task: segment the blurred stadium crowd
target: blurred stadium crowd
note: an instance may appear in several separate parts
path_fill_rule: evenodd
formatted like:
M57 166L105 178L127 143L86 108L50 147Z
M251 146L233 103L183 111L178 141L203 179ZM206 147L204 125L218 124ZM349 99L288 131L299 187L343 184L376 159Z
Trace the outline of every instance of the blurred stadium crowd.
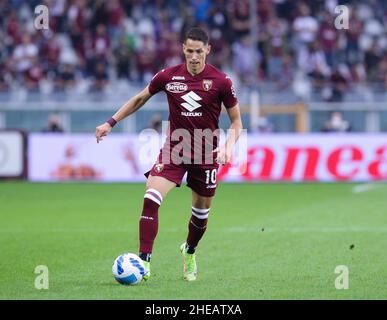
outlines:
M160 69L182 62L181 42L185 31L193 26L204 26L210 34L212 49L209 62L229 73L240 85L249 87L255 83L271 82L278 89L291 88L296 78L306 79L312 88L327 101L341 101L343 94L353 86L368 85L379 91L387 90L387 0L350 1L328 0L257 0L258 44L253 43L250 33L250 9L248 0L155 0L48 0L44 1L0 0L0 93L24 88L30 92L99 92L114 88L116 83L146 83ZM43 3L49 8L50 30L38 30L34 28L35 6ZM342 3L350 8L349 26L348 30L336 30L334 23L336 16L334 8ZM259 67L256 73L254 66L257 62Z

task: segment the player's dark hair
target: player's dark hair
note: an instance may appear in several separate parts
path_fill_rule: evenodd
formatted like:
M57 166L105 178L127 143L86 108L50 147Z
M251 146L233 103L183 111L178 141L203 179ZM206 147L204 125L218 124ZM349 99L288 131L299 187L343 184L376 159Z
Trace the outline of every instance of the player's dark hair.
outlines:
M185 43L187 40L188 39L195 40L203 42L206 46L209 42L209 37L207 33L203 29L196 27L189 29L185 36L184 41Z

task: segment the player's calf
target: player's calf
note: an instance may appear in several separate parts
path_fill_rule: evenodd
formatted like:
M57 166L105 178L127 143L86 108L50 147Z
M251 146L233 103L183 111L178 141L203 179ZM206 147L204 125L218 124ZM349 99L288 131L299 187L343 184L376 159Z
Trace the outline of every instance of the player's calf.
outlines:
M163 198L160 192L153 188L149 188L146 192L144 196L144 201L142 213L139 224L139 233L140 241L139 256L144 262L145 269L146 273L142 279L146 280L150 277L150 262L154 241L157 235L158 229L158 210L162 202Z
M205 209L201 209L192 207L192 214L188 226L188 230L187 245L187 249L188 253L193 254L199 242L203 236L205 232L207 227L208 217L210 210L210 208Z

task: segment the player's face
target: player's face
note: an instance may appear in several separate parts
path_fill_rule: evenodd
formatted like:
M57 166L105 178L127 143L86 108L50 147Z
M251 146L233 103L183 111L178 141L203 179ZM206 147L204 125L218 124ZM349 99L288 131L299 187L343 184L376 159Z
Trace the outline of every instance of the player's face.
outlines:
M205 45L202 41L187 39L183 46L183 50L186 60L188 71L193 74L200 73L204 69L206 57L210 51L210 45Z

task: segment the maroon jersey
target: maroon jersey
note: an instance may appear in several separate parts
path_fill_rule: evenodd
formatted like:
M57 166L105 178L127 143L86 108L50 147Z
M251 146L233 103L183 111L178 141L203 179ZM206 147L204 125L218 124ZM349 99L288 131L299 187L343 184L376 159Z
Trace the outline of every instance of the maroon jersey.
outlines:
M152 95L160 91L164 91L167 96L170 114L169 118L170 130L168 134L166 143L163 148L166 153L170 153L172 157L179 152L179 159L182 155L181 152L185 153L184 163L199 163L199 158L204 162L205 148L213 149L217 147L218 139L216 139L222 102L227 109L233 107L237 104L237 100L234 88L231 80L228 76L211 65L207 64L202 72L194 76L187 71L186 63L159 71L151 81L149 85L149 90ZM205 130L213 132L215 135L213 142L208 139L208 134L201 142L197 139L199 130ZM187 149L182 145L181 148L177 148L183 136L186 142L190 137L190 154L186 153ZM198 147L201 143L202 148ZM180 136L179 140L175 139ZM200 150L202 154L199 156Z

